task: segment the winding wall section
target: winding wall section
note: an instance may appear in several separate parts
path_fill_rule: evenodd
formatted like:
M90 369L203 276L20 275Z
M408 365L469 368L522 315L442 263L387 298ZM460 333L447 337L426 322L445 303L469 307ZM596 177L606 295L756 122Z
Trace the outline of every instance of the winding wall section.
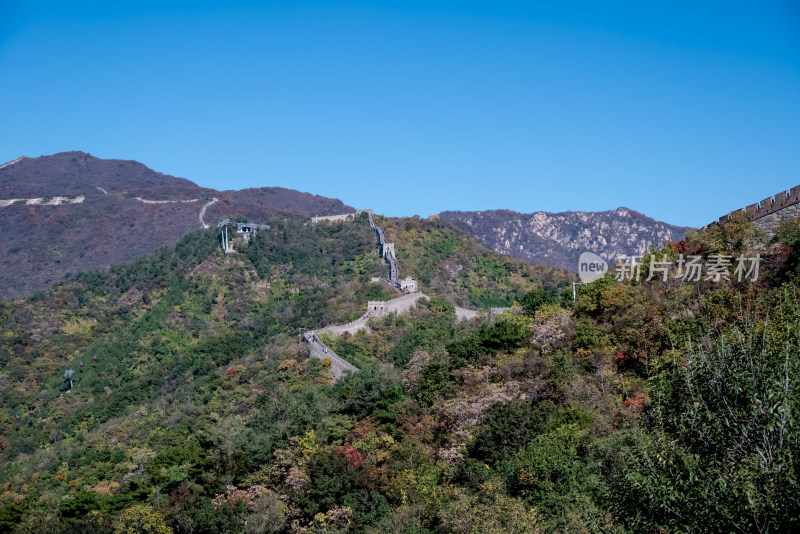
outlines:
M371 317L381 317L391 313L403 313L414 307L420 299L429 299L423 292L405 295L388 301L369 301L366 312L357 320L341 325L331 325L318 330L308 332L303 336L311 348L311 356L321 359L328 358L332 361L331 371L335 379L341 378L344 374L357 372L357 368L339 356L319 339L319 335L327 333L336 336L342 335L346 332L352 334L360 330L369 330L368 322Z
M343 359L318 339L318 335L326 333L336 336L341 335L347 332L353 334L360 330L369 330L368 322L371 317L381 317L391 313L404 313L416 306L420 299L429 299L428 295L418 292L403 295L388 301L368 301L366 312L358 319L349 323L341 325L331 325L321 329L307 332L304 337L311 349L311 356L321 359L329 358L331 362L331 372L335 379L341 378L344 374L357 372L358 368ZM352 218L361 213L367 213L370 226L377 234L381 246L382 254L388 263L390 268L389 282L396 288L400 288L398 269L393 244L387 242L385 232L383 228L375 224L373 210L365 209L345 214L317 217L312 218L312 222L332 222L345 221ZM477 315L477 311L456 307L456 320L467 320L473 318ZM490 314L500 314L508 308L491 308Z
M307 332L304 338L311 348L311 356L321 359L329 358L331 362L331 372L336 379L340 378L346 374L357 372L357 368L339 356L332 350L319 340L318 334L328 333L337 336L348 332L352 334L363 329L368 330L368 321L370 317L379 317L391 313L402 313L414 307L421 298L428 299L426 295L419 293L412 293L387 301L369 301L366 312L359 319L343 325L331 325L318 330ZM389 282L396 288L400 287L397 263L394 254L394 245L387 243L384 229L375 223L373 209L362 209L350 213L316 217L311 218L313 223L324 222L337 222L352 219L362 213L367 213L370 226L376 233L381 247L382 256L386 259L390 269Z
M319 339L312 331L305 334L304 338L310 347L312 356L322 360L326 358L330 359L331 363L331 373L336 380L348 374L357 372L358 368L337 355L323 343Z

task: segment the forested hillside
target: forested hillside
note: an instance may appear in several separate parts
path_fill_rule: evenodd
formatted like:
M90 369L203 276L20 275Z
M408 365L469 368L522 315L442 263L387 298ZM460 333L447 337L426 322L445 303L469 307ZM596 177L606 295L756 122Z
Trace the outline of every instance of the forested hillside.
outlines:
M115 532L202 533L325 532L481 533L498 532L789 532L798 528L798 428L800 223L785 223L774 243L763 243L745 220L690 235L658 252L658 261L678 261L681 254L761 255L764 261L758 281L653 279L617 281L610 275L582 288L573 304L569 277L563 272L510 259L485 249L447 223L414 219L382 219L389 240L396 243L401 273L417 277L431 300L407 315L371 319L370 330L325 340L336 352L361 370L333 383L323 361L308 357L308 348L297 343L299 330L348 321L362 314L366 301L396 296L386 285L369 281L387 273L364 215L354 222L315 225L303 220L274 220L248 244L238 242L236 253L222 255L214 231L199 231L149 257L102 272L85 274L25 300L4 302L0 311L0 532ZM485 307L518 303L501 316L456 323L453 304Z
M450 223L438 220L431 221L412 218L401 219L376 217L378 223L384 226L388 242L395 242L399 268L403 276L410 275L435 293L446 295L458 306L507 307L524 294L523 288L541 285L553 293L571 277L560 269L505 257L488 249Z
M455 324L451 306L440 296L413 317L377 322L372 336L361 334L341 341L351 344L341 352L363 369L355 376L332 385L324 362L308 358L307 348L297 344L297 331L347 321L362 314L367 301L398 296L389 286L369 280L386 276L387 267L379 257L376 237L363 215L353 222L314 225L302 220L274 220L248 244L238 240L236 253L222 255L216 230L200 231L153 255L103 272L90 272L24 300L3 302L0 359L0 531L103 532L141 515L167 524L176 532L241 532L268 518L275 531L318 527L320 512L361 529L388 519L393 499L372 484L364 485L355 470L343 489L310 488L289 498L280 471L286 467L276 459L302 446L319 453L317 467L337 481L342 453L365 458L349 437L358 425L374 426L371 439L405 441L393 428L408 401L401 374L417 349L429 347L433 354L472 326ZM471 274L510 304L538 286L554 294L567 275L527 265L484 250L484 259ZM452 227L416 222L418 230L458 244L445 250L409 252L435 266L474 248L476 244ZM445 295L443 288L423 288L432 295ZM362 351L363 336L371 341L371 348Z

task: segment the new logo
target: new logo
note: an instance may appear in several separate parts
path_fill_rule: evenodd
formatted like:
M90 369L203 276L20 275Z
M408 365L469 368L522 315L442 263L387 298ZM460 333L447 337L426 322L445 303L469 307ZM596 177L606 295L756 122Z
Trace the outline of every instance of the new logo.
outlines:
M584 252L579 256L578 269L578 274L582 283L589 283L602 277L608 270L608 263L601 257L591 252Z

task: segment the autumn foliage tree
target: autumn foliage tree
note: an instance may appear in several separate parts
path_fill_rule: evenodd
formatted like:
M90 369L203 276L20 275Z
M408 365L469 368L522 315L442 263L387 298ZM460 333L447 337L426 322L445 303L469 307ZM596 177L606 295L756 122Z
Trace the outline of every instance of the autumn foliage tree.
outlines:
M147 506L141 505L135 505L122 512L115 530L115 534L172 534L172 530L166 523L163 515Z

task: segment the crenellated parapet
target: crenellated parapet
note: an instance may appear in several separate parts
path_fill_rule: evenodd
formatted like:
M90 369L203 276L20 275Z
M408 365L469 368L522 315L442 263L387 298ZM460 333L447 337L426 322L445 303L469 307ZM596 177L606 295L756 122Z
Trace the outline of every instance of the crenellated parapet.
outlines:
M368 322L371 317L382 317L390 313L404 313L415 307L420 299L426 299L430 298L421 293L416 293L402 296L388 301L369 301L366 312L359 319L343 325L332 325L316 330L306 332L303 337L311 349L310 355L321 360L327 359L331 360L331 372L335 379L339 379L346 374L358 372L358 368L348 362L339 356L319 339L319 335L324 334L339 336L347 333L352 335L361 330L369 331Z
M316 216L311 218L312 223L327 222L339 222L353 219L362 213L368 213L369 215L371 225L374 225L373 218L373 210L369 209L358 209L354 211L342 214L329 215L325 216Z
M781 222L800 216L800 185L770 197L741 209L726 214L707 226L721 225L731 220L734 215L744 213L756 226L769 235L773 234Z
M368 301L366 316L382 317L390 313L395 313L399 314L404 313L415 307L420 299L428 300L428 296L420 292L417 292L404 295L388 301Z

